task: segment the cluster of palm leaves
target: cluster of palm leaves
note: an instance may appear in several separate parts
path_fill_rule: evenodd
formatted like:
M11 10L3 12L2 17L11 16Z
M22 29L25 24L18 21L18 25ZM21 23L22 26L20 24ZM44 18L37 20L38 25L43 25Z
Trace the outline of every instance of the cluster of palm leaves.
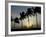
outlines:
M41 14L41 7L31 7L33 8L28 8L26 12L26 14L24 11L20 12L20 18L16 17L14 20L15 23L19 23L19 19L20 20L22 25L23 25L22 23L22 19L23 21L27 16L28 20L29 23L29 16L35 16L36 14L36 18L37 28L38 26L37 17L37 13L40 14ZM11 16L11 21L13 21L12 17Z

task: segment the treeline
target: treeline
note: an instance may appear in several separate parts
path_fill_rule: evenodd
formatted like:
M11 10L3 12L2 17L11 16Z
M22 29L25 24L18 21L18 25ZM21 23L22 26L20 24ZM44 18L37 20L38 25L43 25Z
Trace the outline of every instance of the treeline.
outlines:
M31 7L33 8L28 8L26 12L26 14L24 11L20 12L20 17L19 18L17 17L16 16L14 20L11 15L11 21L15 20L14 21L14 22L19 24L20 23L19 21L20 19L22 26L23 24L22 25L22 20L24 20L27 16L28 20L28 24L29 22L29 16L35 16L36 14L36 22L38 27L37 17L37 13L40 14L41 14L41 7Z

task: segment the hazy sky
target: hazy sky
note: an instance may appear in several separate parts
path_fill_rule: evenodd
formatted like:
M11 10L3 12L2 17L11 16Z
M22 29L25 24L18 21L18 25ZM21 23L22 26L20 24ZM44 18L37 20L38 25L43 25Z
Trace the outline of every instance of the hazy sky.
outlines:
M13 17L14 18L20 16L20 12L24 11L25 13L27 10L27 8L32 8L29 6L30 7L24 6L11 6L11 14Z
M11 15L13 18L18 17L20 17L20 12L24 11L25 13L29 7L30 8L32 7L30 6L18 6L12 5L11 8ZM23 20L23 24L29 26L33 24L36 25L36 16L31 16L33 17L29 17L30 23L30 25L28 25L28 18L27 18ZM39 26L40 26L41 22L41 15L39 14L37 14L37 18ZM20 26L20 25L21 24L17 25Z

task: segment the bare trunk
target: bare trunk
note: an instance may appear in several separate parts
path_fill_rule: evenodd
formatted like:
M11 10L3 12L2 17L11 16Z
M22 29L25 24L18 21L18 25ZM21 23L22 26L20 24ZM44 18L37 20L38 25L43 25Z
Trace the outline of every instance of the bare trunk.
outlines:
M36 25L38 29L38 24L37 17L37 13L36 16Z
M14 23L14 30L15 28L15 21Z
M28 25L30 25L29 15L28 18ZM33 29L33 24L32 27Z
M32 29L34 27L32 23ZM33 17L33 16L32 16ZM34 19L34 18L33 19ZM33 22L34 23L34 22Z
M21 28L23 28L23 23L21 19Z
M29 23L29 15L28 17L28 25Z

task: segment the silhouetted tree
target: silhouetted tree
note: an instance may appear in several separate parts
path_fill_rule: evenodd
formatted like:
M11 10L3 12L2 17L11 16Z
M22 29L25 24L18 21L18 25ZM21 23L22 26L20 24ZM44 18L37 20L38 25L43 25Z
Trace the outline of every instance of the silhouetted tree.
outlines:
M29 23L29 16L31 16L33 14L32 11L33 13L32 8L28 8L26 14L26 15L28 18L28 25Z
M41 14L41 7L35 7L35 13L37 13Z
M17 16L14 20L15 23L19 23L19 18Z
M20 14L21 25L23 29L23 21L22 21L25 17L25 13L24 11L21 13Z
M19 25L19 18L17 16L14 20L14 29L15 27L15 23L18 23Z
M37 13L41 14L41 7L35 7L34 12L35 15L36 13L36 22L38 28L38 26L37 15Z

